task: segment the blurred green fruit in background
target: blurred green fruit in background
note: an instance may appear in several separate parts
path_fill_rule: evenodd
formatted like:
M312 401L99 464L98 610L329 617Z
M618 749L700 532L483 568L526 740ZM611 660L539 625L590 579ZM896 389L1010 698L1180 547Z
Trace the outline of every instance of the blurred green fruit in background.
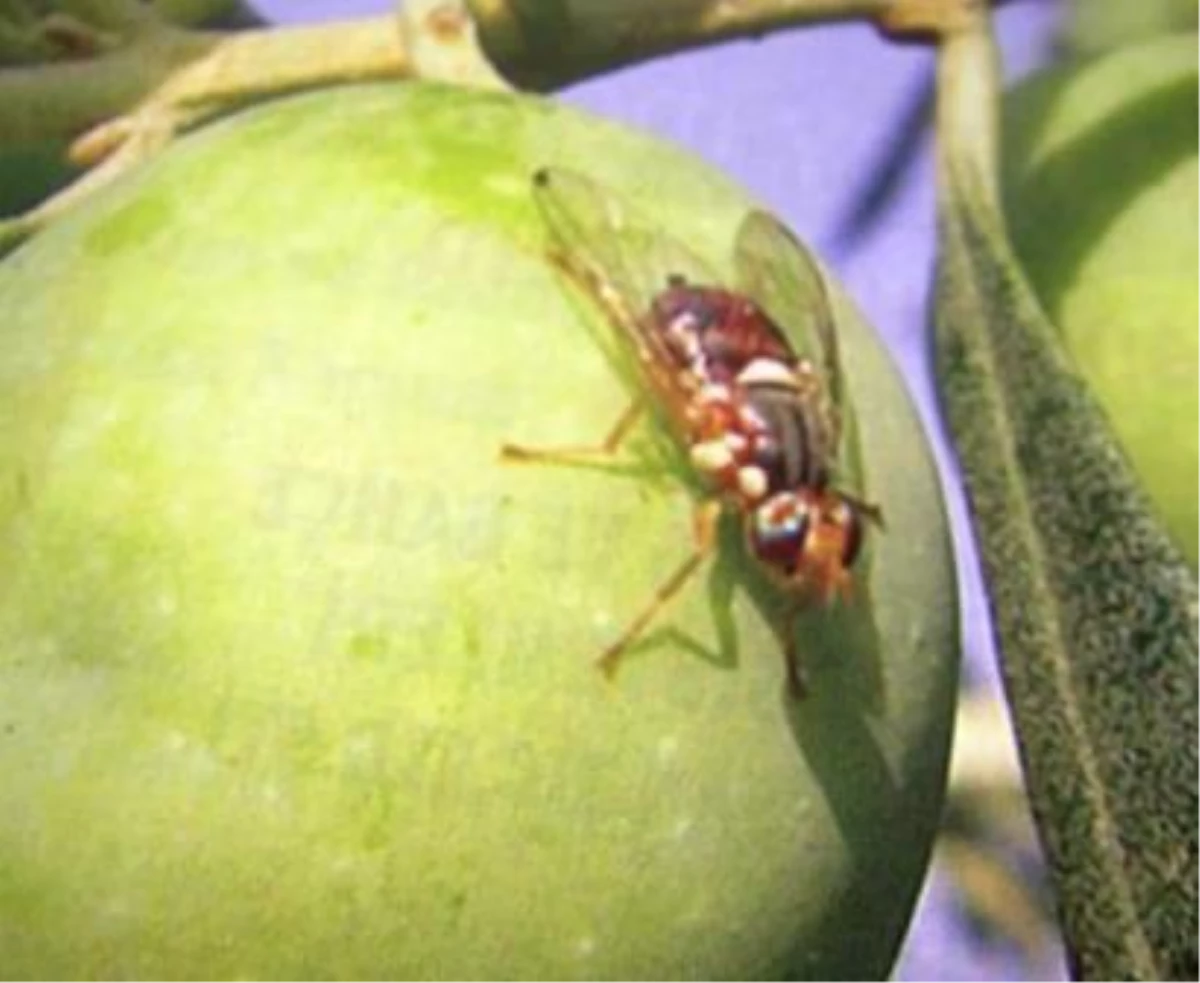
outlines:
M1005 180L1006 206L1015 247L1049 315L1061 329L1068 348L1105 409L1113 427L1177 543L1195 565L1197 557L1198 384L1198 294L1197 39L1192 33L1172 35L1042 73L1017 88L1007 99Z

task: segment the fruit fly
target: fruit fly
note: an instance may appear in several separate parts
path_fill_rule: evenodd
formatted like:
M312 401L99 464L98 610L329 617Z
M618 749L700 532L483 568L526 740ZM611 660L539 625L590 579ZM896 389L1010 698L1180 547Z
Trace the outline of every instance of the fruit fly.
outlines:
M597 304L612 326L636 376L634 401L598 447L537 449L506 445L501 456L510 461L566 461L613 454L647 408L657 411L707 490L695 510L695 545L618 638L600 655L598 666L611 677L629 648L663 607L685 586L714 547L717 519L724 508L740 514L748 551L791 600L792 618L807 603L851 594L851 569L859 555L868 523L883 524L879 509L840 487L836 480L843 445L844 391L836 327L824 280L810 254L784 226L763 211L751 211L740 225L735 244L736 286L726 287L685 245L643 219L613 193L580 173L547 167L533 175L533 196L546 228L550 261ZM798 697L804 688L790 617L784 645L788 688Z

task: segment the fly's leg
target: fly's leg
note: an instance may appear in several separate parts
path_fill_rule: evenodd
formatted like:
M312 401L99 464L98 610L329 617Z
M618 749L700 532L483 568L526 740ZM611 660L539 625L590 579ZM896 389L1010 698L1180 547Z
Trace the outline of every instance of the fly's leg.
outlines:
M839 490L838 494L857 509L867 520L882 530L887 530L882 510L879 505L869 502L862 498Z
M634 619L618 639L604 650L596 665L609 680L614 677L623 656L657 614L681 589L699 568L707 554L697 547L656 590L653 599Z
M597 666L609 680L613 678L624 655L658 613L675 597L697 571L716 543L716 528L721 509L719 500L711 499L698 504L694 516L694 548L686 558L656 590L651 600L631 622L618 639L607 647L597 662Z
M679 406L672 387L666 384L654 385L656 378L661 383L664 370L656 364L653 356L640 341L633 340L636 356L650 378L650 390L644 398L635 398L599 445L581 445L552 448L532 448L508 443L501 447L501 460L512 462L572 463L610 459L646 410L649 399L655 396L668 402L667 410L673 410L675 416L682 417L686 411L683 406ZM547 256L551 264L569 281L597 305L618 336L630 337L629 324L636 319L636 313L629 309L625 298L595 271L577 263L567 254L552 250Z
M637 422L645 408L642 401L634 401L622 414L600 444L594 445L567 446L550 448L534 448L511 444L503 444L500 451L501 459L512 463L566 463L611 458Z
M789 696L794 700L799 701L807 695L807 685L805 681L805 675L796 643L797 622L802 609L801 605L792 602L786 615L784 637L785 680Z
M611 458L643 413L646 404L640 399L635 399L618 419L599 445L584 445L553 448L531 448L519 445L506 444L501 447L501 460L513 462L567 463ZM619 332L622 318L628 316L615 296L586 271L576 267L566 256L552 251L547 258L563 275L594 300Z

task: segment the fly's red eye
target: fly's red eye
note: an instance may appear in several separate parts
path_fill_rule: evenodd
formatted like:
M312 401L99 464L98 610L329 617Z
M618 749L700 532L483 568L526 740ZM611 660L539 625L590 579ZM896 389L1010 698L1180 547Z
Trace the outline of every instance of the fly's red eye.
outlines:
M752 517L751 540L755 554L762 561L789 574L795 572L807 540L810 526L809 509L791 495L779 495L755 510Z

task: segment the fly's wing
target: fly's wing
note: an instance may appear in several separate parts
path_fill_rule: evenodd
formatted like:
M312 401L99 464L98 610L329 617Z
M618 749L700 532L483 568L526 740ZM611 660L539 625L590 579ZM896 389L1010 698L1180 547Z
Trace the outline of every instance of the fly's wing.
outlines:
M800 357L808 359L819 374L829 419L830 441L835 451L839 448L844 410L844 387L836 326L825 280L809 250L773 216L761 211L751 211L743 221L737 236L735 254L740 289L763 308L770 318L786 331Z
M683 413L683 398L665 343L650 314L652 300L667 287L669 278L682 276L688 283L712 285L716 282L705 263L680 242L640 216L614 192L578 172L562 168L542 168L533 177L533 195L549 237L551 255L569 276L595 297L613 325L625 349L634 356L646 380L673 415Z

